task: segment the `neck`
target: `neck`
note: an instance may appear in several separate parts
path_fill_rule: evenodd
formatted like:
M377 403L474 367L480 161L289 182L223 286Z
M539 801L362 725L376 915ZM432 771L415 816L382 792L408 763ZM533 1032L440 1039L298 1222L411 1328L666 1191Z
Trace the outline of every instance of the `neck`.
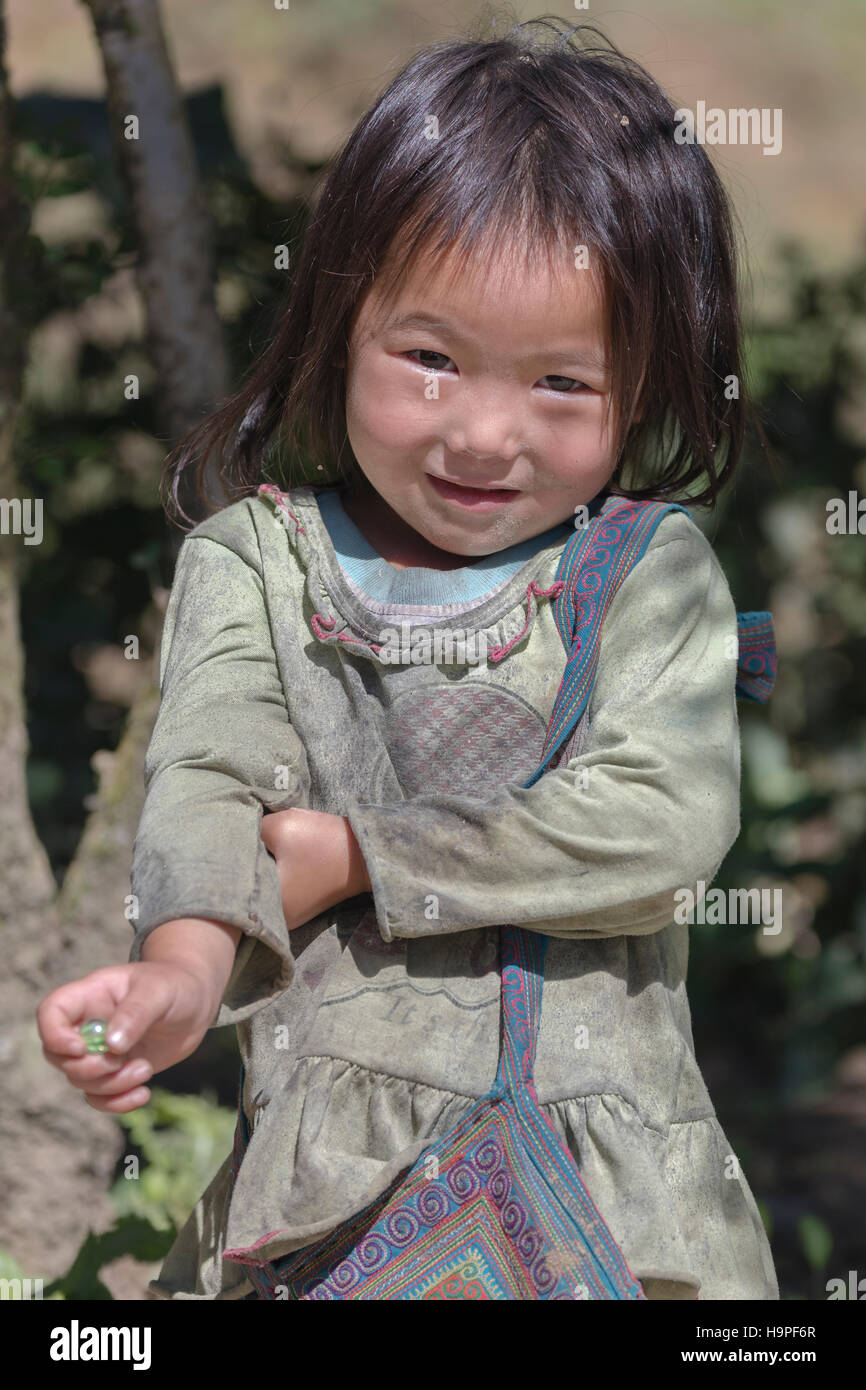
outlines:
M395 569L415 567L446 571L465 567L476 562L479 557L467 557L454 554L433 545L399 516L373 488L364 475L351 479L340 498L345 512L380 556Z

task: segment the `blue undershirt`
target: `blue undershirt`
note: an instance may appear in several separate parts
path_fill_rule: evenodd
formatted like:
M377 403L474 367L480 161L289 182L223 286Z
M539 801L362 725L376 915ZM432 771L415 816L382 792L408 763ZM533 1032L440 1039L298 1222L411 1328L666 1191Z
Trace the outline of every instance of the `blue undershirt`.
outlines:
M478 558L464 567L443 571L422 567L395 568L381 557L346 513L336 490L318 492L316 500L340 566L347 577L364 593L376 601L391 605L411 604L439 606L465 602L479 598L503 585L538 551L561 540L567 540L573 533L573 523L565 521L536 536L488 556Z

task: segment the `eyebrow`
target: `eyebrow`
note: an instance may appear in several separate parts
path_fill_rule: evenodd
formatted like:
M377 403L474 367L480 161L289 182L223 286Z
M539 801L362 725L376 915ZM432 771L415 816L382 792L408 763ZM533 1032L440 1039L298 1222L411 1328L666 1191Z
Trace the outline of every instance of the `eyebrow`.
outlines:
M396 317L387 324L388 331L417 328L447 334L459 340L461 335L458 329L447 321L435 318L419 312L410 312ZM608 364L607 359L593 351L554 352L543 348L537 353L530 354L521 360L527 362L543 358L547 361L558 364L578 364L592 367L603 372L607 372Z

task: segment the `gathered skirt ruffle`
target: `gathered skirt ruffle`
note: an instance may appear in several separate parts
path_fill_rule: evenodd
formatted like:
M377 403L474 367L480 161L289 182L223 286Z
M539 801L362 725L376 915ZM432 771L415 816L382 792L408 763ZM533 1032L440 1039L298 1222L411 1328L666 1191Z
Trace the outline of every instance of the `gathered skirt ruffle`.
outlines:
M275 1094L253 1114L249 1142L232 1189L232 1155L228 1157L197 1204L149 1289L154 1298L242 1299L253 1291L243 1265L228 1253L269 1262L322 1237L379 1197L431 1142L451 1130L478 1100L378 1072L342 1059L315 1056L297 1060L282 1095ZM624 1098L605 1092L541 1104L574 1157L592 1199L622 1249L630 1270L659 1298L742 1299L774 1300L780 1297L770 1249L756 1203L715 1114L674 1124L666 1135L648 1127Z

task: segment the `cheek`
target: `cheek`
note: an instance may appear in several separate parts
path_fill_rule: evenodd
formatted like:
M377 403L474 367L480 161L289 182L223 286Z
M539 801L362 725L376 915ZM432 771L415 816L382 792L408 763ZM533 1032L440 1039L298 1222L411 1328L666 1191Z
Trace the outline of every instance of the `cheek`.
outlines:
M367 364L362 360L351 367L347 375L346 398L346 421L348 438L356 454L361 450L368 452L377 446L382 425L381 418L375 404L381 395Z
M382 449L401 449L420 441L430 432L430 404L424 399L424 380L421 375L400 370L400 365L385 359L371 362L360 362L348 378L346 401L347 427L351 443L354 435L358 440Z
M596 408L579 419L572 420L558 432L555 448L556 470L566 484L572 479L576 468L585 474L603 473L613 469L611 424L604 426L604 402L599 402Z

